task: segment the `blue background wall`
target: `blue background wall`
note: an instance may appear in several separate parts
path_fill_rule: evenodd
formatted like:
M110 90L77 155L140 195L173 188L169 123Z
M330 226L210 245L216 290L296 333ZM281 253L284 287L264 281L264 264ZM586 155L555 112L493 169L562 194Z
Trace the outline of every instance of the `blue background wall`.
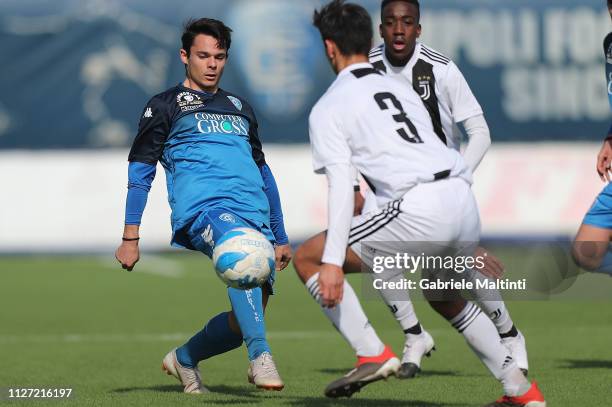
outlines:
M178 58L181 23L190 17L208 16L222 19L235 31L229 64L222 82L224 88L245 96L254 106L258 115L264 142L307 142L307 117L311 107L334 78L323 55L319 35L311 25L312 10L323 2L307 0L190 0L177 2L129 1L80 1L76 0L32 1L3 0L0 4L0 148L103 148L130 145L141 112L148 98L183 79L183 68ZM608 127L610 118L605 82L602 42L611 25L604 2L597 0L572 1L564 0L513 1L467 0L462 1L424 0L422 4L423 40L455 60L464 73L484 108L494 139L499 141L582 140L601 140ZM371 11L376 25L379 18L379 1L358 1Z

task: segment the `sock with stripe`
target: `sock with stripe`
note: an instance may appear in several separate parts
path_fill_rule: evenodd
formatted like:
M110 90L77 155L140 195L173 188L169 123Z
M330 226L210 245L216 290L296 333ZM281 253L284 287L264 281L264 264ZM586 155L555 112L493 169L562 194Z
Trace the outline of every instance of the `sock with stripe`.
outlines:
M324 313L336 328L343 336L355 351L358 356L365 357L372 357L380 355L384 350L384 345L369 322L354 291L345 278L343 289L343 297L341 302L333 308L328 308L321 306L318 282L319 272L307 279L306 286L310 294L321 307Z
M473 289L472 292L481 309L489 317L496 327L499 334L505 334L509 332L514 325L509 313L499 291L500 290L478 289ZM470 280L476 283L476 280L487 278L474 270L469 273Z
M383 288L377 290L393 314L396 320L400 325L405 334L409 333L407 331L418 326L420 330L419 322L409 295L408 290L403 290ZM368 273L372 279L378 279L382 278L386 283L390 283L395 285L385 285L385 287L394 286L399 288L404 277L403 273L390 273L384 272L380 274Z
M242 336L235 333L230 329L228 320L229 312L225 312L211 318L202 330L197 333L184 344L176 350L177 359L180 364L186 367L196 367L200 361L207 359L216 355L224 353L240 347L242 343Z
M513 328L514 324L512 319L505 305L504 301L485 301L479 302L480 308L484 311L494 324L497 330L500 335L506 334Z
M483 314L480 308L472 302L468 302L463 310L455 317L450 322L464 337L467 343L493 375L502 383L505 394L509 396L517 396L528 392L531 386L518 367L506 348L502 345L500 337L495 327L492 322L487 316Z

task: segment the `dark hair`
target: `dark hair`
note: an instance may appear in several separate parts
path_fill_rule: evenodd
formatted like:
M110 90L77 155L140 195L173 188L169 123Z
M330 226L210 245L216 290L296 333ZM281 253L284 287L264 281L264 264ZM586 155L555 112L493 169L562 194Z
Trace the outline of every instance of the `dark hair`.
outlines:
M198 19L189 19L184 25L184 30L181 39L182 43L182 47L186 52L189 57L191 47L196 36L200 34L208 35L218 40L218 46L222 49L229 50L231 43L231 34L232 30L219 20L207 18L202 18Z
M407 3L411 4L415 6L417 10L417 22L421 21L420 20L420 7L419 0L383 0L381 4L381 18L382 20L383 12L384 8L388 5L394 2L399 1L403 1Z
M369 14L364 8L358 5L350 3L344 3L344 0L334 0L319 10L315 10L313 17L313 23L319 30L323 40L329 39L335 43L343 55L353 55L360 54L367 55L371 48L373 35L372 22Z

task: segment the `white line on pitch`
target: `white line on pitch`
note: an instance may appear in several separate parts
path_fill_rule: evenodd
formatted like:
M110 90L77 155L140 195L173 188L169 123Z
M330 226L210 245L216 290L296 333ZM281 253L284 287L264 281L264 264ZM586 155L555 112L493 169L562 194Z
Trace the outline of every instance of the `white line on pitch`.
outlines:
M168 333L146 334L82 334L70 333L72 334L48 335L0 335L0 344L39 343L99 343L122 342L169 342L182 341L187 339L193 335L193 333ZM335 331L273 331L268 333L267 337L274 340L291 340L331 338L340 335ZM445 330L436 330L434 331L428 331L438 336L445 335ZM388 331L380 331L386 333Z

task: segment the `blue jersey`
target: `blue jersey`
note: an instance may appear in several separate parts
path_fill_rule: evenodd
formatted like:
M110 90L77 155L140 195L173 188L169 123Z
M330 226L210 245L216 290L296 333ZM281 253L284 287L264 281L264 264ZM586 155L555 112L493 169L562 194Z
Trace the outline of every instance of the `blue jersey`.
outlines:
M129 161L154 165L159 161L165 169L169 203L172 210L172 245L194 249L186 231L201 213L214 209L222 209L235 213L257 225L270 227L270 209L259 167L266 164L257 131L257 121L252 109L246 101L221 89L214 94L199 92L179 85L153 97L147 104L140 121L138 134L129 153Z

